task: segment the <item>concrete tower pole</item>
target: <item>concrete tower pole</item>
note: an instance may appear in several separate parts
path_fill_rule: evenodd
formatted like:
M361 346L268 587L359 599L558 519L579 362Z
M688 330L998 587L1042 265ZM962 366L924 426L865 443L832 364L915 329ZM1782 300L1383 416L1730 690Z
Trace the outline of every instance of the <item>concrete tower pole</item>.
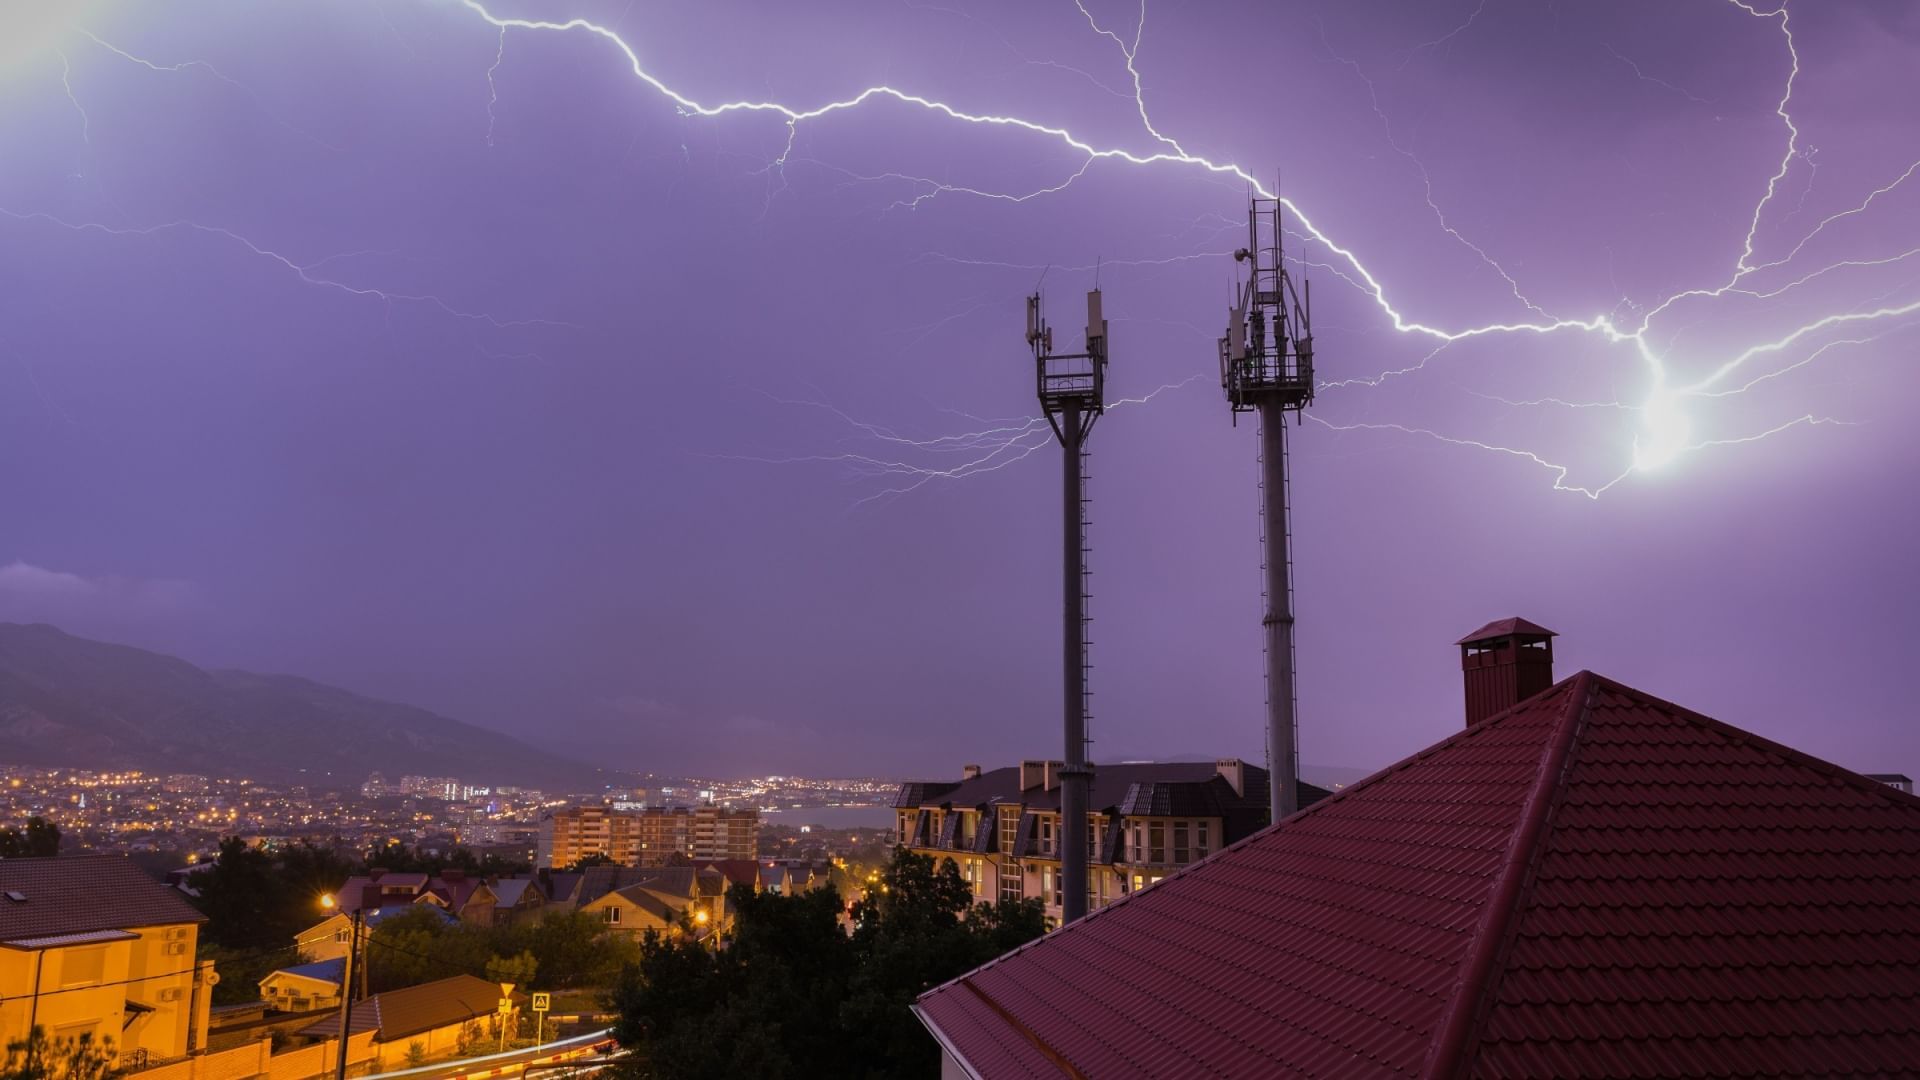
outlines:
M1059 856L1061 860L1062 924L1073 922L1085 914L1088 888L1087 817L1088 784L1085 727L1084 541L1082 503L1084 488L1082 441L1085 433L1079 403L1069 401L1063 408L1060 427L1063 451L1063 572L1064 767L1061 776Z
M1291 599L1290 542L1286 408L1278 398L1266 397L1259 404L1265 543L1265 611L1263 616L1267 675L1267 752L1269 771L1271 821L1277 822L1299 809L1296 755L1294 621Z

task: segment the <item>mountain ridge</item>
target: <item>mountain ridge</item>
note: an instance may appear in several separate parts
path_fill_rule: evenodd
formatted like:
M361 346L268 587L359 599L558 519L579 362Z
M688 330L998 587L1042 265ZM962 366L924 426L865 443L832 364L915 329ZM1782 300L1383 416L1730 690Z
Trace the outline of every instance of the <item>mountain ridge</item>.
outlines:
M78 637L47 623L0 623L0 760L30 765L195 773L288 781L328 774L332 782L357 786L369 773L443 775L479 782L565 788L584 784L594 768L499 733L410 705L373 698L298 675L201 668L178 657L126 645Z

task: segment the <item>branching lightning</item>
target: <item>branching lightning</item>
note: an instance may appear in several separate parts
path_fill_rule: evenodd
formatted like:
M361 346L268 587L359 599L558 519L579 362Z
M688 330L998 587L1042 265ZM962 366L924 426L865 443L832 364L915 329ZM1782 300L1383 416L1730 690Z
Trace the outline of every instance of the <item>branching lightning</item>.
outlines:
M1394 301L1383 277L1290 198L1278 198L1291 220L1289 232L1322 257L1300 262L1330 270L1367 297L1395 333L1427 340L1432 348L1413 365L1321 383L1325 391L1361 391L1419 371L1455 344L1502 337L1581 335L1630 352L1644 371L1644 395L1637 401L1583 403L1552 397L1505 401L1511 407L1617 407L1637 413L1641 427L1617 475L1600 484L1570 484L1568 466L1552 463L1534 451L1440 433L1417 425L1318 422L1335 429L1395 431L1530 460L1555 474L1553 487L1596 497L1636 472L1658 468L1693 450L1757 441L1787 430L1837 422L1810 414L1747 435L1694 439L1687 401L1736 395L1813 363L1834 346L1875 340L1872 335L1829 341L1808 340L1832 329L1891 322L1920 312L1920 300L1892 302L1816 316L1770 340L1747 344L1691 381L1680 380L1649 335L1657 321L1687 302L1725 297L1772 298L1839 270L1890 265L1920 253L1920 247L1891 256L1841 258L1763 289L1753 276L1790 266L1829 226L1864 213L1920 171L1920 160L1850 208L1825 217L1779 258L1764 260L1757 254L1762 227L1797 161L1812 162L1792 107L1803 66L1788 6L1765 9L1752 0L1727 0L1747 17L1776 22L1789 67L1774 111L1785 132L1784 148L1755 203L1726 279L1717 286L1683 290L1646 305L1629 322L1618 315L1626 300L1609 310L1581 317L1553 315L1529 298L1516 276L1451 224L1435 196L1432 175L1411 147L1398 141L1371 81L1354 62L1337 57L1366 82L1389 146L1418 169L1427 205L1441 230L1501 276L1526 315L1512 320L1448 326L1409 312ZM1144 0L1129 34L1103 23L1084 0L1072 0L1090 30L1118 50L1132 94L1118 92L1089 73L1047 61L1032 61L1071 70L1130 103L1147 142L1143 148L1099 144L1063 126L1032 117L978 112L925 94L884 84L808 106L752 98L707 103L670 85L646 66L639 51L613 28L583 17L555 20L498 15L485 0L459 0L458 7L494 29L497 43L488 69L487 144L492 146L507 32L578 34L611 47L638 81L689 119L762 114L785 127L783 145L767 169L778 173L792 160L799 127L886 103L919 110L942 122L987 127L1069 150L1080 160L1061 180L1021 193L957 184L902 171L845 175L855 182L905 184L912 192L893 206L911 210L942 194L1016 203L1063 193L1097 166L1184 169L1274 198L1277 194L1239 164L1195 153L1155 123L1148 106L1140 56L1148 16ZM863 437L926 454L968 455L958 465L935 466L854 453L779 460L839 460L875 475L910 478L881 495L901 495L928 482L1001 469L1045 445L1035 420L916 441L841 415ZM415 302L498 327L550 324L543 320L505 320L459 309L431 294L401 294L345 283L223 228L184 221L124 230L45 215L0 211L11 218L125 236L181 229L218 235L282 266L305 284L387 302ZM200 67L224 82L240 85L202 61L157 65L82 31L103 48L160 72ZM1463 22L1414 52L1440 47L1475 24L1488 7L1483 0ZM62 51L62 83L82 119L83 137L90 138L90 119L73 93L66 54ZM1636 76L1701 101L1697 95L1649 76L1635 62L1607 46ZM934 253L931 259L1028 270L1020 265ZM1131 261L1133 265L1170 264L1203 257L1190 254ZM1784 357L1788 363L1752 377L1745 369ZM1142 404L1164 390L1189 384L1189 379L1116 404ZM1793 351L1818 346L1796 359Z
M217 237L238 245L253 255L278 265L304 284L360 298L377 300L386 304L411 303L429 306L455 318L486 324L498 329L522 327L563 327L579 329L575 324L543 319L502 319L486 313L464 310L435 295L405 293L352 284L316 273L318 267L328 262L373 253L365 251L338 253L307 263L301 263L280 252L260 245L231 229L184 220L140 227L114 227L96 222L72 222L44 212L20 212L0 207L0 215L22 223L42 223L81 233L96 233L119 237L147 237L172 232L188 232Z

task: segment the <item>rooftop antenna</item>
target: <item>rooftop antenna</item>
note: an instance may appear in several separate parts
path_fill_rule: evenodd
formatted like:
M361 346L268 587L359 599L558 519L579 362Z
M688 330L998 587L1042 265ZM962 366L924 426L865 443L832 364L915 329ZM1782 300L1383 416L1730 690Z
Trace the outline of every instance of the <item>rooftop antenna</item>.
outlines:
M1038 291L1028 297L1026 337L1035 361L1038 397L1049 424L1063 448L1063 582L1064 766L1061 770L1061 809L1059 837L1063 926L1085 915L1088 898L1088 790L1092 769L1087 760L1086 722L1089 715L1087 681L1087 592L1084 442L1104 408L1104 378L1107 361L1107 327L1099 288L1088 292L1085 352L1066 354L1054 353L1052 332L1043 315Z
M1241 412L1259 412L1266 611L1263 615L1267 685L1267 742L1271 821L1278 821L1298 810L1297 705L1290 541L1287 417L1292 412L1296 424L1313 398L1315 388L1310 320L1310 286L1303 282L1298 292L1283 262L1282 202L1249 193L1249 245L1235 252L1235 261L1249 263L1249 274L1230 310L1226 335L1219 341L1221 381L1235 421Z

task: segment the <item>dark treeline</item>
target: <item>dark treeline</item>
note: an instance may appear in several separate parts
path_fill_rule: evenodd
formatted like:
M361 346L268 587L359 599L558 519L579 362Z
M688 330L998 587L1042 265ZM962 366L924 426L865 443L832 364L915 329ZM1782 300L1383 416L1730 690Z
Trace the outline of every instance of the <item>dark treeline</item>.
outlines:
M610 998L621 1017L614 1031L623 1044L638 1051L626 1071L645 1080L705 1080L713 1076L752 1075L765 1080L818 1076L865 1078L935 1075L939 1067L937 1046L908 1009L916 995L1043 934L1045 921L1039 900L974 905L953 861L912 854L903 848L853 907L851 935L840 922L844 900L831 888L785 896L734 888L728 898L736 913L732 936L722 949L684 935L647 934L637 964L622 971Z

